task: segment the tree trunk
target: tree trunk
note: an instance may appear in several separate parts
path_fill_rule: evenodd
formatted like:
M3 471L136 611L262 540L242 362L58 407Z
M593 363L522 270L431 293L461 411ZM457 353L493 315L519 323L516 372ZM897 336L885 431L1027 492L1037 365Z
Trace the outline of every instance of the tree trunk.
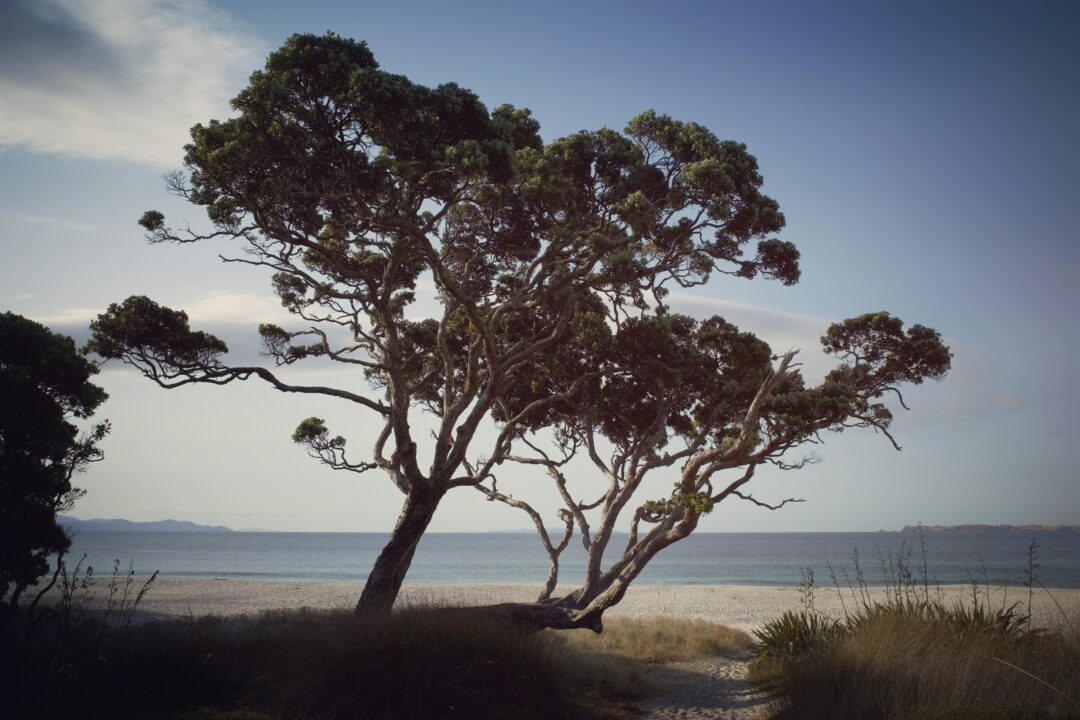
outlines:
M416 546L426 530L438 505L441 494L425 491L409 493L389 539L379 555L369 575L356 607L356 613L389 612L394 604L415 552Z

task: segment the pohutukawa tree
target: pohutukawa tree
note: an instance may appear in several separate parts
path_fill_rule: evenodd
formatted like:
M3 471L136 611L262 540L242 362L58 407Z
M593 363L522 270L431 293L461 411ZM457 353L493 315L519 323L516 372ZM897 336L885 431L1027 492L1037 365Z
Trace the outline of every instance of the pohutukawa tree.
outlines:
M901 321L883 312L865 315L831 326L822 340L825 350L843 361L818 387L807 388L794 361L797 350L775 357L766 343L716 316L700 322L685 316L661 313L608 324L597 321L587 335L575 337L555 355L539 359L530 370L533 380L499 399L495 413L502 418L517 417L518 436L506 440L487 461L470 472L484 481L474 486L489 498L524 510L533 520L549 559L549 577L538 600L543 610L503 605L499 610L527 621L538 614L548 626L601 628L602 612L620 601L628 587L657 553L693 532L701 517L722 501L735 497L773 510L800 499L790 498L772 504L758 499L744 489L761 465L793 471L817 460L813 453L790 460L792 450L822 442L822 432L859 427L878 429L899 449L889 430L893 414L879 399L893 393L903 406L899 386L945 375L952 359L936 331L916 325L904 332ZM499 492L495 480L496 466L507 462L540 466L546 469L565 505L558 513L565 526L560 538L553 540L540 513L529 502ZM560 597L551 597L558 580L559 558L577 527L587 553L584 584ZM607 483L596 499L574 496L569 461L584 454ZM640 497L645 480L661 473L677 477L672 493L662 497ZM630 521L624 547L607 553L619 520ZM555 446L548 450L528 433L546 431ZM580 377L590 379L571 393Z
M349 472L383 471L405 497L400 516L358 599L358 610L386 610L393 604L420 538L447 491L464 487L540 515L493 485L495 468L509 461L546 467L565 499L566 534L555 542L537 522L554 569L540 602L500 608L535 626L599 628L602 613L657 551L692 531L702 511L740 491L756 467L816 438L815 432L855 424L887 429L889 414L875 399L902 383L942 375L950 358L935 332L915 326L906 334L885 314L857 319L830 331L828 347L849 360L821 388L804 389L789 354L776 360L764 343L717 318L700 323L667 313L669 287L703 285L714 273L797 282L799 254L792 244L772 237L785 224L776 202L762 193L756 161L741 143L719 140L705 128L648 111L624 129L582 132L545 144L529 111L503 105L489 112L470 91L451 84L429 89L379 69L366 45L328 34L292 36L233 102L236 118L194 126L183 171L166 176L171 191L207 209L212 231L173 230L158 211L149 211L140 219L152 243L233 240L244 252L226 259L272 270L273 290L304 327L259 326L266 354L279 367L319 357L362 371L373 391L363 394L335 387L290 384L268 367L229 365L222 340L189 327L186 315L137 296L111 307L92 324L91 351L128 362L163 387L258 379L283 392L336 396L382 424L369 457L346 458L345 442L316 417L302 421L292 438L329 467ZM633 514L635 531L623 556L601 571L617 519L646 474L665 467L680 467L682 480L674 495L642 504ZM552 599L558 557L576 526L590 551L588 581L575 593ZM585 451L610 483L599 502L585 504L572 498L564 460ZM439 310L423 321L405 318L423 280ZM438 421L430 451L418 449L416 418L423 411ZM742 468L744 479L714 487L717 472ZM558 437L559 459L543 454L537 438ZM495 442L482 442L476 431L487 421L498 427ZM602 460L597 438L616 450ZM643 521L654 528L638 538Z

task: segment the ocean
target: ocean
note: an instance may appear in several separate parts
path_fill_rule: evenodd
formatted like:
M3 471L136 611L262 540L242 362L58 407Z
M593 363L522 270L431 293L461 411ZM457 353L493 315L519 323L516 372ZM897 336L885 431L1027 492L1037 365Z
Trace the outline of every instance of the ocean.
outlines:
M156 570L163 576L276 580L363 581L385 540L384 533L259 533L81 532L75 537L68 564L85 555L99 577L111 572L114 559L119 559L123 570L132 562L137 574L147 575ZM843 588L855 580L853 554L857 549L866 582L878 586L902 547L912 548L911 571L921 581L924 560L917 533L879 532L874 533L697 533L657 555L635 583L641 585L722 584L761 585L799 585L807 568L813 570L817 585L831 585L830 564ZM1030 542L1038 542L1038 580L1050 588L1080 588L1080 532L1051 532L1028 534L1017 532L963 533L924 533L928 582L942 584L988 582L993 586L1018 585L1024 580ZM547 574L547 558L533 533L429 533L422 539L405 582L412 583L543 583ZM576 538L562 555L560 582L581 582L584 552ZM609 557L616 557L626 536L615 536L609 548Z

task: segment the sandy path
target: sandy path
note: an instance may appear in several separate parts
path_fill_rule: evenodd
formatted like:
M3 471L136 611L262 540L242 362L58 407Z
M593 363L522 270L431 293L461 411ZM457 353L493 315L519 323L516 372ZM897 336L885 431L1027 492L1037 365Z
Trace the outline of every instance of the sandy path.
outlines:
M754 720L766 717L770 698L752 683L748 675L748 656L706 658L690 661L672 662L656 667L651 676L660 689L656 695L640 706L645 713L642 720Z

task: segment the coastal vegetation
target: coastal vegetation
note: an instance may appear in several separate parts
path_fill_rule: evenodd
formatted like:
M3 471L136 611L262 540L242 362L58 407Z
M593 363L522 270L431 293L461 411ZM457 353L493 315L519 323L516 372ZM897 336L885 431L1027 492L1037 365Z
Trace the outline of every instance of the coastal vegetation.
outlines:
M659 616L655 617L635 618L618 617L607 620L604 633L598 634L577 630L561 634L571 646L590 652L647 662L659 662L744 653L750 651L755 645L753 638L747 633L719 624L697 619L684 619Z
M906 720L1057 718L1080 717L1080 612L1068 617L1054 630L1029 626L1022 615L976 600L973 604L951 606L933 601L888 602L862 607L842 621L829 621L809 612L791 613L769 623L761 632L754 677L777 694L784 705L775 718L884 718Z
M646 663L745 652L751 642L746 634L710 623L669 619L613 620L601 639L555 632L526 634L488 617L464 615L445 608L409 607L382 616L358 615L345 610L268 612L255 616L182 618L124 627L122 638L89 615L81 615L64 638L39 633L14 663L8 654L2 661L5 718L87 717L174 718L181 720L268 720L280 718L404 719L449 718L637 718L633 703L650 692Z
M709 621L669 617L609 617L602 635L584 629L532 632L469 607L400 606L388 615L302 608L247 615L186 617L132 622L155 580L140 584L116 562L105 588L107 603L90 603L96 581L86 568L61 566L59 602L51 605L45 623L17 623L5 633L0 668L6 718L117 717L187 720L288 720L292 718L590 718L629 720L673 692L693 692L709 669L750 666L750 676L775 700L754 696L751 706L772 719L853 717L888 720L943 720L947 718L1080 718L1080 612L1062 605L1039 583L1039 545L1032 543L1023 577L1029 591L1011 602L1002 590L974 580L965 599L956 600L928 580L908 545L881 560L883 586L869 586L857 559L854 581L820 589L809 571L798 591L803 608L768 620L752 635ZM744 702L753 692L745 680L728 680L708 692L743 693L703 702ZM1033 592L1050 594L1058 614L1034 618ZM840 617L822 611L824 592L846 597Z
M787 612L758 629L752 673L756 681L777 694L780 704L774 720L832 718L887 718L891 720L1001 719L1080 718L1080 608L1063 608L1044 586L1057 610L1056 617L1034 618L1032 597L1039 585L1038 543L1030 544L1024 578L1026 600L1008 601L1008 594L992 595L989 585L972 579L968 599L946 602L942 594L912 567L910 545L882 562L884 585L879 591L868 587L856 555L856 580L843 589L834 576L835 592L850 595L841 618L831 617L816 610L814 574L803 576L803 610Z
M775 236L785 224L777 202L763 193L757 162L742 143L720 139L707 128L647 110L618 131L604 128L545 142L530 111L502 104L489 112L476 95L452 83L430 89L380 69L367 45L331 34L291 36L233 101L236 117L193 127L184 170L167 176L170 191L207 211L209 230L174 229L156 209L139 219L151 243L237 242L242 251L224 259L272 271L272 288L300 329L264 324L258 330L274 367L229 364L223 340L190 327L186 314L137 295L112 305L92 323L88 351L130 364L163 388L260 380L280 392L336 398L378 425L371 454L360 457L317 416L299 422L292 439L329 468L350 473L384 472L405 497L398 519L365 582L356 611L390 611L408 571L418 543L447 492L464 488L527 513L550 560L547 580L536 601L489 609L531 628L602 628L602 618L656 554L689 535L718 502L740 500L775 509L798 499L760 500L747 487L759 467L796 470L817 459L797 454L829 432L871 427L893 441L888 396L905 406L900 388L945 376L952 357L936 331L877 311L831 325L821 343L840 363L817 387L805 384L794 350L781 354L720 316L698 319L670 312L671 291L704 285L717 275L799 281L799 251ZM523 493L508 488L515 463L546 473L562 501L555 534ZM338 363L361 374L370 389L290 383L288 367L310 360ZM554 598L561 554L576 535L588 552L583 586ZM647 480L667 472L678 478L671 491L646 491ZM610 548L617 524L631 529L622 554ZM435 418L434 428L416 424L423 413ZM579 455L589 470L569 472ZM600 497L584 497L597 478Z

